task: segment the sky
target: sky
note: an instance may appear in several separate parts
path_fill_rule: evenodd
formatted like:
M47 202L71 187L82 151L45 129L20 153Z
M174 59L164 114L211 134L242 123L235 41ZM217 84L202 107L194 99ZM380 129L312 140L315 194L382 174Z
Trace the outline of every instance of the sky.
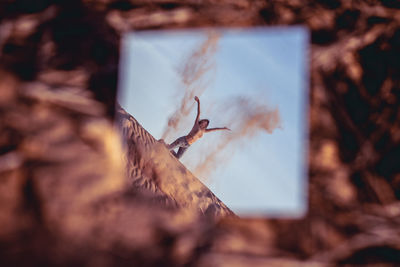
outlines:
M238 29L217 29L219 39L215 46L216 50L208 56L209 68L196 83L201 105L201 118L210 119L210 127L230 127L232 131L214 132L206 134L189 148L180 160L191 171L206 185L231 209L240 216L298 217L305 214L307 206L307 185L306 174L308 99L308 64L307 60L308 32L304 27L274 27L276 28ZM180 30L178 31L150 31L129 33L123 39L121 56L118 99L121 105L138 120L140 124L157 139L161 139L167 128L168 120L180 104L187 88L182 80L182 71L191 55L207 40L209 30ZM199 162L215 159L209 154L220 144L240 131L235 122L243 117L242 107L235 104L237 99L244 99L266 111L279 110L280 124L271 133L261 129L257 129L249 135L242 136L224 146L224 151L206 171L202 170ZM172 143L176 138L188 134L192 127L196 114L196 106L194 100L190 100L190 113L181 122L181 127L165 137L165 143Z

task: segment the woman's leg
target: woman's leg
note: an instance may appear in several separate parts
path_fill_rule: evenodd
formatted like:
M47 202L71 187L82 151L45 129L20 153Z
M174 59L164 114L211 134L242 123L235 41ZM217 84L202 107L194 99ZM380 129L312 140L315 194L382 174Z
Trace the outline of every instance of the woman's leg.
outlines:
M189 146L189 145L187 141L185 136L179 138L169 145L168 144L168 148L175 157L179 159L183 154ZM177 147L179 147L178 151L176 153L173 149Z
M184 146L186 143L186 138L187 137L183 136L177 139L172 143L169 146L168 144L168 149L171 150L172 150L177 147Z
M175 157L179 159L187 149L189 147L180 147L177 153L173 155L175 156Z

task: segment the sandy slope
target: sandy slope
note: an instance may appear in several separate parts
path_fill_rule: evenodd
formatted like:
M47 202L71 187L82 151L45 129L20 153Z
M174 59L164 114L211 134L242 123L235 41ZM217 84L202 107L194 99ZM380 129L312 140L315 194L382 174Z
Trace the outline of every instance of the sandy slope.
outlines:
M216 216L233 215L233 212L221 201L197 178L178 160L169 152L164 143L158 141L152 136L130 115L122 108L118 106L117 116L117 120L121 128L124 139L126 150L125 160L127 165L127 175L135 190L141 194L146 194L150 197L161 203L171 206L200 209L203 214Z

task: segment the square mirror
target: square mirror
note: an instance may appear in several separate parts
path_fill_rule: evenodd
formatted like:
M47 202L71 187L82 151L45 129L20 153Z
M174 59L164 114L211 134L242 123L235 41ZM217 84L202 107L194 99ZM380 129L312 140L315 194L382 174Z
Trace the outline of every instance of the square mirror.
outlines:
M241 217L298 217L305 214L307 207L307 187L308 91L308 30L302 27L277 27L272 28L238 29L210 29L132 32L123 37L121 57L118 100L121 106L134 117L155 139L163 139L168 146L177 140L189 140L179 161L233 211ZM208 119L207 129L218 128L230 128L206 132L199 138L201 134L191 131L200 105L199 120ZM177 153L181 144L177 141L178 145L171 153ZM197 95L199 104L194 100Z

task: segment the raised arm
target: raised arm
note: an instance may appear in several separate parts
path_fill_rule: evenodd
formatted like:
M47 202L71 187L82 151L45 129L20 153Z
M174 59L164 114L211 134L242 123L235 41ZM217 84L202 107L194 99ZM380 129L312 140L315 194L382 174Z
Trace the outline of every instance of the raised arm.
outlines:
M226 127L221 127L223 128L214 128L206 129L205 133L206 132L209 132L221 130L229 130L230 132L230 129Z
M198 107L197 108L197 114L195 122L195 124L198 123L200 115L200 102L198 97L196 95L195 98L194 98L197 103Z

